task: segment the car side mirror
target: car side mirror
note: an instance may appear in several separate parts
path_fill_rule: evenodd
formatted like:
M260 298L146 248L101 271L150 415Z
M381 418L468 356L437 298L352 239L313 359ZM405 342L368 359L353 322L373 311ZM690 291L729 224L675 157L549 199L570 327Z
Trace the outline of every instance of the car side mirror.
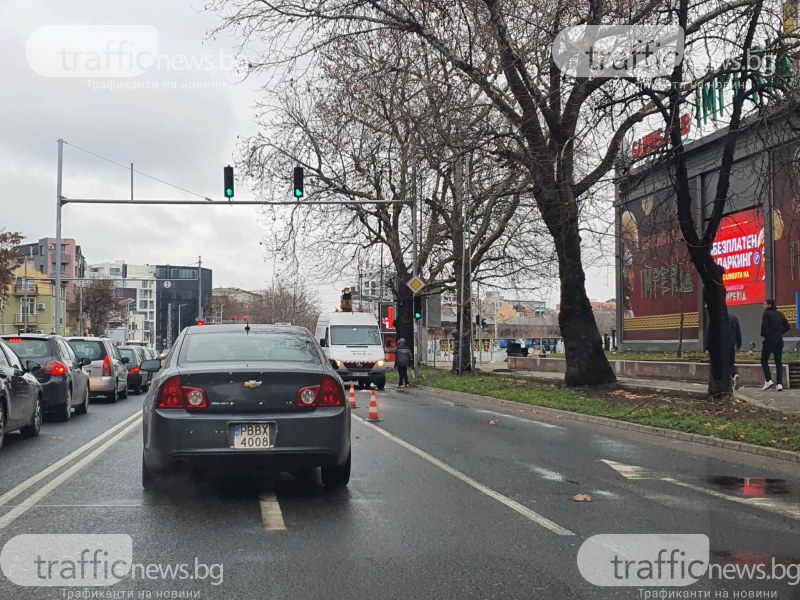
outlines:
M27 360L26 363L25 368L23 372L31 372L42 369L42 365L38 362L34 360Z
M320 339L320 346L323 347L327 347L327 341L324 339Z
M146 372L150 372L154 373L159 371L161 368L161 361L157 359L149 359L142 362L140 366L140 370Z
M83 367L91 365L92 361L89 357L84 357L79 360L79 366Z
M130 360L129 357L122 357L121 360L122 364L128 364Z

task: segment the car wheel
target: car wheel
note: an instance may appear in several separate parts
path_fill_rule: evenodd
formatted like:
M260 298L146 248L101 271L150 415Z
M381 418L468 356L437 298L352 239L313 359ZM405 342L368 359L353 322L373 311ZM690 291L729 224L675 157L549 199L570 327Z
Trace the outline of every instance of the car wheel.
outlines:
M56 420L64 422L71 420L72 400L72 393L71 388L67 387L67 392L66 399L63 405L56 407Z
M161 481L161 476L160 472L148 467L145 462L144 457L142 457L142 471L141 475L143 490L150 491L156 489Z
M89 398L89 391L88 384L85 388L84 396L84 400L80 405L76 407L76 414L80 414L82 415L87 414L89 406L90 399Z
M0 401L0 448L2 448L4 440L5 430L5 409L4 404Z
M35 437L39 435L42 422L42 397L37 395L37 397L34 412L28 425L20 429L23 436L28 437Z
M128 398L128 393L127 380L124 388L122 392L120 392L119 396L121 399L125 399Z
M387 380L383 379L376 382L376 386L378 390L383 390L385 389L386 381Z
M342 465L337 465L329 467L322 467L321 472L323 485L328 489L336 489L344 487L349 483L351 470L351 455L349 454L346 462Z

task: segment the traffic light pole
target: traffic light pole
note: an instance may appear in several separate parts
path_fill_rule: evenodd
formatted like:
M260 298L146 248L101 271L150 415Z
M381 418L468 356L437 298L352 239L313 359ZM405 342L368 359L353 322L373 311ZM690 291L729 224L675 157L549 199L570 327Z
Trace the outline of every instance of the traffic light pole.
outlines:
M55 301L55 314L54 333L61 334L60 327L62 317L61 312L61 298L62 294L61 283L61 237L62 217L61 213L62 207L62 185L63 163L63 148L64 140L59 138L58 143L57 191L56 235L56 278ZM66 330L62 333L66 334Z

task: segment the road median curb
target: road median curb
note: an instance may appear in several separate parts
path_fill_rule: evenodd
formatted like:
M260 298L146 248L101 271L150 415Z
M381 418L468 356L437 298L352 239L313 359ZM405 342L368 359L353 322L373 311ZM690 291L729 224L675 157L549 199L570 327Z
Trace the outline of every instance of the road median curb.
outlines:
M455 399L486 403L493 406L511 409L520 412L544 415L560 419L566 419L600 425L667 438L679 440L781 460L800 463L800 453L791 451L773 448L670 429L656 427L623 421L601 416L589 415L557 409L490 397L481 395L455 391L422 384L432 390L436 390Z

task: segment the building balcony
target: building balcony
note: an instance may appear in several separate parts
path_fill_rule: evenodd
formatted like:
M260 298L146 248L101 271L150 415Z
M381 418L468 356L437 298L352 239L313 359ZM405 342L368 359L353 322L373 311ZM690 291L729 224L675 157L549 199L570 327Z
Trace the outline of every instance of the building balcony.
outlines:
M14 294L23 296L26 295L37 295L38 291L37 284L30 282L26 284L16 284L14 287Z
M27 322L28 327L34 326L39 324L39 319L37 315L28 315L27 318L23 318L23 316L19 314L16 314L14 324L17 326L24 326Z

